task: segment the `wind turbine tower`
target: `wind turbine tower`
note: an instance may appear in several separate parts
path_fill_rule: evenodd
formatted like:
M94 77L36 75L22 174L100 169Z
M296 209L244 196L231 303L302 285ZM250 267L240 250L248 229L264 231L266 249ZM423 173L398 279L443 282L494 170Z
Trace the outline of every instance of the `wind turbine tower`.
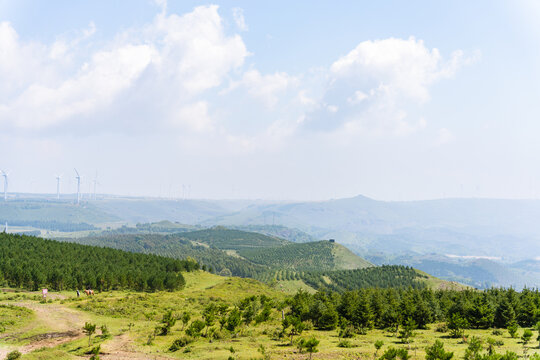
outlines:
M81 203L80 202L80 182L81 178L77 170L78 169L74 169L76 173L76 177L75 177L77 181L77 204Z
M7 197L8 181L8 177L9 173L3 170L0 170L1 173L4 178L4 201L7 201Z
M56 175L57 187L57 199L60 199L60 182L62 175Z
M97 179L98 175L97 174L97 170L95 176L95 177L93 181L93 199L96 200L96 188L99 183Z

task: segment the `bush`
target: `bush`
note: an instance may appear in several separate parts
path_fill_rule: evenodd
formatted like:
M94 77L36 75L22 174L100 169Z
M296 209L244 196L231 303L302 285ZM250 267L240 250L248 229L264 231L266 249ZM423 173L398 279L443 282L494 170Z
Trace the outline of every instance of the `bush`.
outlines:
M101 332L101 337L104 339L108 339L112 337L109 331L107 326L106 325L102 325L100 328Z
M353 338L354 336L354 331L352 327L349 326L345 328L340 330L339 335L340 338Z
M495 329L492 331L492 335L497 336L501 336L503 335L503 331L499 329Z
M183 336L183 337L177 339L173 341L172 345L170 346L169 351L174 352L178 351L179 350L182 348L186 347L186 346L194 341L193 338L187 336Z
M428 347L425 349L426 353L426 357L425 355L426 360L449 360L454 356L453 352L446 352L444 349L444 345L440 340L436 340L434 344L432 346Z
M411 357L408 353L407 349L402 348L398 349L391 347L390 346L383 354L380 358L380 360L393 360L398 359L403 360L407 360Z
M436 332L444 333L448 332L448 325L445 323L441 323L440 325L439 323L435 329Z
M348 340L344 339L342 340L340 340L338 344L338 347L343 348L351 348L353 347L352 343Z
M201 336L201 332L204 328L206 326L204 322L200 320L194 320L190 325L185 331L186 334L190 336L195 338Z
M532 331L529 329L525 329L521 338L522 341L525 346L531 339L533 335Z
M19 351L16 350L11 352L7 355L6 360L13 360L20 359L22 355Z

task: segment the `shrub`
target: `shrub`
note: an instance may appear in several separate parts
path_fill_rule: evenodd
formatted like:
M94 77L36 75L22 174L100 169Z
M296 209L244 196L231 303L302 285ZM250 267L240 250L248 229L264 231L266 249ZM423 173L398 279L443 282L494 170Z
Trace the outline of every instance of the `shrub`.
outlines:
M340 338L353 338L354 336L354 331L352 327L351 326L347 326L347 327L340 330L339 335Z
M436 340L434 344L431 346L426 348L426 357L425 355L426 360L449 360L454 356L453 352L446 352L444 349L444 345L440 340Z
M440 325L439 323L435 329L436 332L444 333L448 332L448 325L445 323L441 323Z
M411 357L409 356L407 349L402 348L398 349L391 347L390 346L383 354L380 358L380 360L394 360L399 358L401 360L407 360Z
M497 336L501 336L503 335L503 331L499 329L495 329L492 331L492 335Z
M194 320L190 325L185 331L186 334L192 337L196 338L200 336L202 331L206 325L204 324L206 323L200 320Z
M521 337L521 341L522 340L524 345L526 345L531 339L533 335L532 331L529 329L525 329Z
M343 348L351 348L353 347L352 343L349 340L343 339L339 341L338 346L338 347Z
M111 338L111 335L109 331L107 326L106 325L102 325L100 328L101 332L101 337L105 339Z
M22 355L19 351L16 350L11 352L7 355L6 360L13 360L20 359Z
M186 346L194 341L193 338L187 336L183 336L183 337L177 339L173 341L172 345L170 346L169 351L174 352L178 351L179 350L182 348L186 347Z

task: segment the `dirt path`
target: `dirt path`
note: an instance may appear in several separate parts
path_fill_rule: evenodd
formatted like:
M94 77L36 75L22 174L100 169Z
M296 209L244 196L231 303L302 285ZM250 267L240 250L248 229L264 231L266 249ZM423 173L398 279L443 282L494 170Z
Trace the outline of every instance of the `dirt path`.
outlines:
M133 345L133 340L125 333L102 345L101 350L100 358L104 360L128 360L132 359L137 360L168 360L173 358L160 355L142 353L137 351Z
M77 311L58 304L42 304L30 302L22 302L18 303L12 303L12 305L23 307L30 309L34 312L36 319L33 323L19 332L10 335L4 338L10 338L29 341L29 344L22 346L0 345L0 359L3 359L10 351L17 350L24 354L45 347L54 347L63 343L77 339L85 335L81 331L82 324L87 320L83 314ZM50 330L50 332L33 336L28 338L20 337L27 331L36 326L43 326Z
M4 359L10 351L17 350L24 354L45 347L54 347L67 342L75 340L84 336L81 329L82 325L85 321L89 321L88 317L84 313L59 304L43 304L31 302L18 302L11 305L24 307L32 310L36 316L36 320L30 325L18 332L5 336L4 339L28 340L29 344L21 346L4 345L0 344L0 359ZM104 360L168 360L172 358L162 355L146 354L137 350L134 345L133 341L126 332L109 340L102 344L100 358ZM26 338L22 337L24 333L37 326L43 326L50 330L49 332Z

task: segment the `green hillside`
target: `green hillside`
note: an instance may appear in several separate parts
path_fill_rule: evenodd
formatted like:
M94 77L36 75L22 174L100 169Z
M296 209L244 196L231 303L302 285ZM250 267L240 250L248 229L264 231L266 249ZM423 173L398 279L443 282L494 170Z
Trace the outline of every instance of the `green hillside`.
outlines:
M290 244L279 247L254 249L245 249L238 251L241 256L255 263L278 269L284 269L306 271L316 271L358 269L373 266L369 262L353 254L350 250L339 244L326 241L297 244Z
M190 261L181 261L161 256L137 254L108 248L95 247L70 243L66 243L21 235L0 233L0 282L6 282L11 287L37 290L46 287L56 290L93 288L101 290L123 289L144 290L174 290L180 288L184 285L184 280L180 272L193 270L199 267L197 263Z
M190 258L194 259L206 268L214 272L243 277L256 277L267 270L266 266L259 265L238 257L232 256L221 250L216 248L212 248L207 245L198 245L189 240L184 238L184 234L163 235L159 234L109 234L105 235L67 239L61 239L64 241L68 241L91 245L108 247L137 253L154 254L179 259L186 259Z
M291 243L285 240L256 233L247 232L216 227L211 229L167 235L159 234L108 234L65 240L85 244L110 247L133 252L149 253L181 259L192 258L216 273L231 274L235 276L259 278L266 278L277 270L287 269L297 271L324 271L356 269L372 266L369 262L355 255L342 245L325 241L297 244Z

